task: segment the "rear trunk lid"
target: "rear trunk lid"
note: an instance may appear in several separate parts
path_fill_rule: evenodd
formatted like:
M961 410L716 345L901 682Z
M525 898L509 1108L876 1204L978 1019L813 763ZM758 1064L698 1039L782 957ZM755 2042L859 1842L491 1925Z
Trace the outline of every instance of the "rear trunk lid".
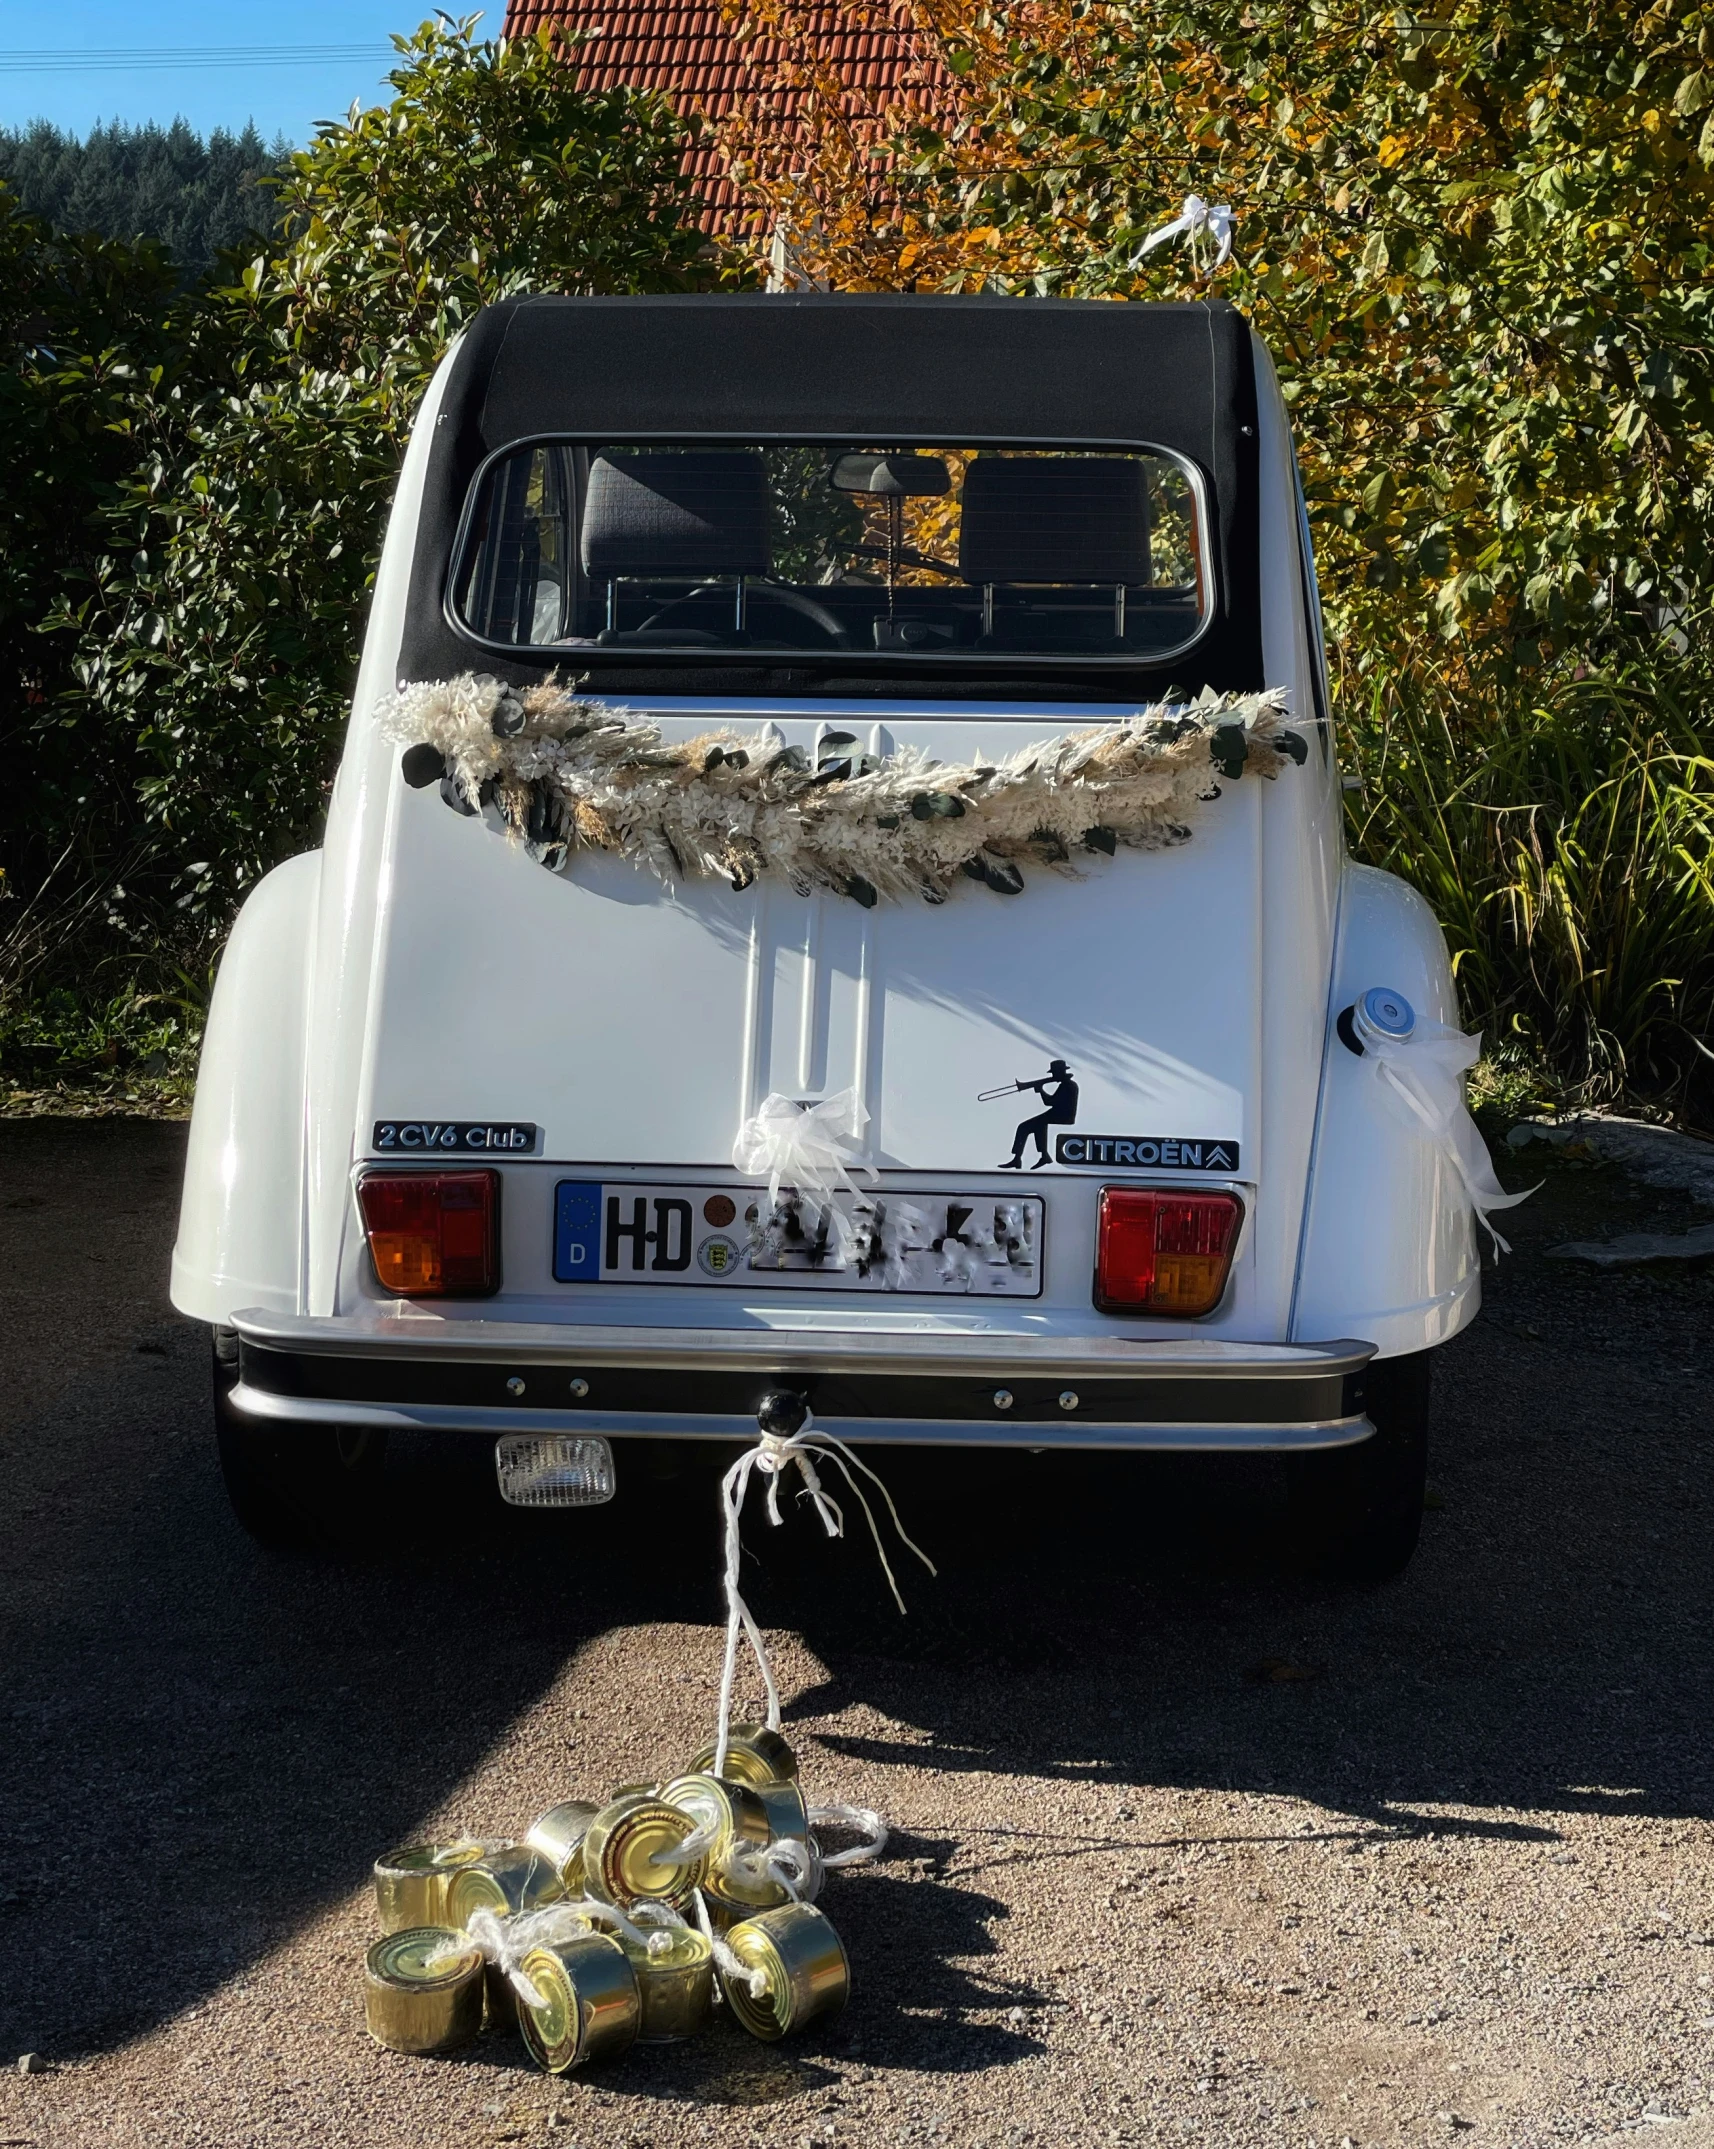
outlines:
M484 824L444 810L432 788L399 799L370 1035L368 1096L373 1117L534 1121L542 1157L578 1165L729 1170L737 1128L770 1091L809 1101L851 1088L868 1114L867 1161L881 1170L947 1178L990 1173L1020 1152L1027 1174L1043 1146L1027 1122L1043 1114L1048 1161L1034 1181L1119 1167L1257 1179L1262 937L1258 783L1233 785L1182 848L1029 871L1023 893L1004 897L974 883L943 906L883 901L873 908L764 881L742 892L703 880L667 887L623 862L581 856L563 876L543 871ZM870 719L757 711L808 750L834 722L858 730L873 753L918 745L944 762L997 755L1087 721L1096 713ZM663 719L669 738L705 727L702 711Z

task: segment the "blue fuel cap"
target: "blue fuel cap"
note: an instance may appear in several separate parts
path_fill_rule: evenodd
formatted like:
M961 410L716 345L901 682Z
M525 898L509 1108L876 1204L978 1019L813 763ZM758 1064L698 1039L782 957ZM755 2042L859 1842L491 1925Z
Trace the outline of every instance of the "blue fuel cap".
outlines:
M1410 1002L1394 989L1377 987L1364 993L1357 1005L1354 1016L1354 1026L1360 1037L1367 1034L1379 1042L1404 1042L1414 1031L1416 1017Z

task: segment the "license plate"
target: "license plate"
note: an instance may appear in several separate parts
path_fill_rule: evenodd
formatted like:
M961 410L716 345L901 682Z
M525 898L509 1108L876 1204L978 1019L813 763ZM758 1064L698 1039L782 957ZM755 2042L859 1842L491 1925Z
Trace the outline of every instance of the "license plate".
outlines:
M783 1194L776 1209L764 1190L687 1185L562 1181L556 1187L553 1274L558 1282L790 1287L804 1289L1034 1297L1040 1295L1044 1202L1040 1199L934 1195L837 1197L831 1205Z

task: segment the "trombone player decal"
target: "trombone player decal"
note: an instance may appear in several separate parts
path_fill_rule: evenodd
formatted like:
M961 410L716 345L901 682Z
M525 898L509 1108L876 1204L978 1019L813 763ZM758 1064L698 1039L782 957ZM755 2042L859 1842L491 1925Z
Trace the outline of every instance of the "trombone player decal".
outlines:
M1040 1169L1049 1163L1047 1130L1050 1126L1075 1124L1079 1091L1069 1065L1061 1058L1051 1060L1047 1075L1031 1080L1020 1080L977 1096L979 1103L1032 1090L1039 1095L1045 1109L1019 1123L1014 1135L1012 1155L999 1169L1021 1170L1025 1143L1033 1137L1038 1153L1030 1169Z

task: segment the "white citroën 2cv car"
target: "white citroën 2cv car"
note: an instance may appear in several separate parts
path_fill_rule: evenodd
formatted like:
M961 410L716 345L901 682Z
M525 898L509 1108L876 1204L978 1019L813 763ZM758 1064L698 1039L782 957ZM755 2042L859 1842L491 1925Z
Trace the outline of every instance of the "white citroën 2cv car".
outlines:
M765 1404L854 1445L1279 1451L1331 1565L1373 1580L1409 1560L1422 1507L1431 1353L1475 1316L1481 1288L1465 1116L1401 1113L1380 1074L1458 1019L1443 936L1419 894L1347 859L1313 564L1285 408L1264 346L1229 305L814 295L512 300L478 317L427 392L398 487L323 848L272 871L243 906L217 983L196 1095L172 1297L213 1331L216 1432L236 1512L264 1541L360 1533L390 1429L441 1428L494 1439L502 1492L529 1505L605 1498L638 1439L753 1440Z

